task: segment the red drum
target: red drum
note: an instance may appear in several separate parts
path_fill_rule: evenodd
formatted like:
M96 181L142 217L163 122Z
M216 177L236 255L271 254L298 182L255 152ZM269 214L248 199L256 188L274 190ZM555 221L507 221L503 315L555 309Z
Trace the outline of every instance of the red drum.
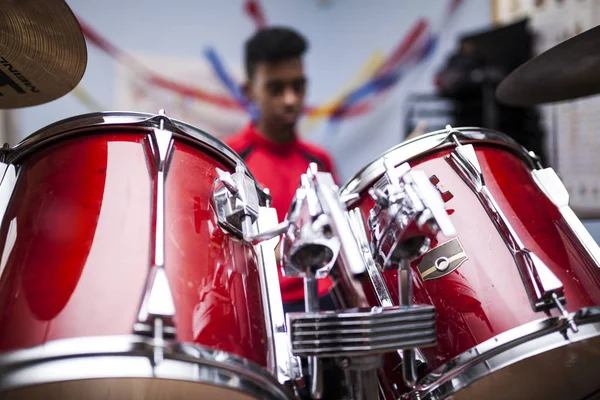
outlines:
M289 396L273 376L273 348L255 252L252 246L223 231L220 226L212 202L216 168L233 172L241 159L220 141L186 124L160 116L132 113L109 113L81 116L59 122L37 132L12 149L3 149L5 174L0 189L4 215L0 232L0 353L0 391L3 398L66 398L260 398L283 399ZM263 200L267 197L257 188L257 193Z
M366 231L369 224L369 214L374 204L367 190L377 186L384 173L383 158L397 166L407 161L413 168L425 171L441 192L448 212L457 232L456 238L448 238L439 233L432 241L430 250L411 263L414 279L414 303L435 305L437 328L437 346L422 350L426 367L416 388L410 392L403 384L398 356L388 359L384 380L389 384L388 398L396 398L403 393L406 398L439 399L450 397L454 399L490 398L523 399L585 399L600 388L597 371L600 366L600 260L598 247L568 206L568 194L552 169L539 169L536 158L504 135L483 129L462 128L431 133L399 145L363 169L340 190L342 195L360 195L348 208ZM382 272L364 284L370 306L385 305L386 298L398 303L397 271ZM383 285L371 284L382 278Z

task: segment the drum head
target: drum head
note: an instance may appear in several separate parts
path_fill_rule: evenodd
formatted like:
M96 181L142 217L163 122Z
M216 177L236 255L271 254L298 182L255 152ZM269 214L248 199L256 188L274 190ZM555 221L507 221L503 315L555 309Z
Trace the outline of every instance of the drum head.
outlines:
M2 398L6 400L32 400L36 399L55 400L78 400L84 398L88 400L127 399L138 400L179 399L183 400L192 399L215 399L248 400L256 398L234 390L202 383L175 380L144 378L112 378L110 379L91 379L60 382L34 386L3 393Z
M447 398L455 400L485 399L494 400L506 399L535 400L555 400L574 399L583 400L600 399L600 381L598 377L598 370L600 366L600 337L594 337L589 339L559 347L516 362L506 367L485 376Z

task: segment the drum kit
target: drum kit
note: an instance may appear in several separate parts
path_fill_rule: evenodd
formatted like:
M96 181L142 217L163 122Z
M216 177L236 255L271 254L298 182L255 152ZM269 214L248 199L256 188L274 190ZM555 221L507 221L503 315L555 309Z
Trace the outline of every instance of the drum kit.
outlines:
M339 187L313 164L303 175L286 219L279 222L267 188L261 188L240 157L216 138L188 124L169 117L161 110L157 115L127 112L94 113L61 120L0 151L0 396L4 399L162 399L228 398L290 400L304 398L369 399L591 399L600 394L600 249L569 206L569 195L557 174L506 135L482 128L451 128L422 135L392 148ZM31 106L60 97L79 83L86 65L85 41L72 14L62 0L6 1L0 3L0 108ZM499 86L498 97L513 104L528 105L600 93L599 67L599 27L561 44L515 71ZM306 312L284 314L277 269L286 275L304 278ZM320 311L315 282L332 276L337 310ZM274 255L280 240L281 267Z

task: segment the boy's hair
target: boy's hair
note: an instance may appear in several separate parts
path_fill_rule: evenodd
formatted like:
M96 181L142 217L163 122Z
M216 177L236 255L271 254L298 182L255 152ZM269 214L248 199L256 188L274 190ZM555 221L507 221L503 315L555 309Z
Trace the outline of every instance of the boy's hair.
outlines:
M308 44L305 38L297 32L291 29L283 27L270 27L258 30L255 34L246 41L245 48L245 61L246 75L248 80L253 80L256 71L257 65L262 62L275 62L295 57L299 57L303 55L308 48Z

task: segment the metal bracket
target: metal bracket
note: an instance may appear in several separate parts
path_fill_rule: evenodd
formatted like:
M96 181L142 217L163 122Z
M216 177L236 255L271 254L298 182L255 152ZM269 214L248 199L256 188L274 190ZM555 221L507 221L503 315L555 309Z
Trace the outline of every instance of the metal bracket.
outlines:
M281 246L282 261L285 276L307 276L319 279L328 276L338 256L341 246L341 241L337 233L336 221L324 196L324 191L328 190L335 195L337 188L330 174L317 171L316 164L312 163L309 167L307 173L302 175L299 186L287 217L288 226L282 239Z
M430 248L430 237L440 230L448 237L455 235L455 231L446 211L443 200L439 192L422 171L414 170L406 162L395 168L388 160L384 159L386 173L369 193L374 199L377 205L370 211L369 224L372 239L371 247L375 261L384 269L390 269L397 268L402 259L410 259L420 256Z
M370 309L356 309L345 311L325 311L310 313L289 313L288 318L292 343L293 354L301 356L315 356L324 358L339 357L365 356L375 354L382 354L400 349L434 346L436 342L435 315L434 306L415 305L409 308L396 306L392 307L374 307Z
M370 248L369 242L366 234L367 230L361 211L358 207L348 212L348 219L358 242L362 257L364 263L375 294L381 307L394 307L394 302L379 268L374 261ZM427 361L423 353L417 348L415 351L415 364L418 369L423 368L427 365ZM403 359L402 351L398 349L398 356Z
M153 202L154 230L152 234L153 253L146 283L146 287L138 313L138 319L134 326L134 332L149 336L154 338L156 345L153 355L153 364L157 365L165 358L163 353L165 339L175 337L175 307L165 267L165 187L169 163L172 156L174 145L172 133L164 129L165 121L170 122L162 109L155 118L159 119L159 127L152 130L146 142L149 149L148 155L153 184Z
M340 311L293 313L288 314L288 324L291 336L292 350L295 355L307 357L315 363L319 362L321 358L339 358L356 370L352 378L348 379L350 384L357 381L370 382L370 386L359 389L358 398L372 398L377 391L377 367L364 369L359 366L367 359L377 364L381 363L383 354L404 349L413 349L417 347L427 347L436 345L437 336L434 306L396 307L378 307ZM311 371L311 377L318 373L319 369Z
M421 307L412 305L412 270L410 266L410 260L425 253L430 248L430 237L435 236L440 230L446 236L455 236L455 229L445 209L444 200L441 194L424 172L413 170L407 162L396 167L384 157L385 174L369 192L377 204L371 211L369 219L372 240L371 246L375 259L383 269L398 268L399 305L404 310L417 310ZM403 378L405 384L409 387L415 387L417 378L417 349L418 345L401 351Z
M257 256L261 286L266 289L262 291L267 330L274 343L274 372L281 384L291 383L297 387L303 387L304 385L300 359L292 355L284 311L275 256L275 249L279 240L272 238L254 246ZM276 210L272 208L260 207L257 223L258 232L270 232L277 223L277 217Z
M442 190L438 185L440 182L439 178L435 175L433 175L429 177L430 182L437 188L441 196L444 203L446 203L454 197L454 196L450 191L446 190L447 191L442 191Z
M252 235L250 233L244 234L243 222L248 217L251 224L256 221L260 204L257 190L254 182L246 173L246 167L240 162L236 167L236 172L232 174L226 171L216 168L218 177L215 181L213 192L213 202L219 223L225 230L234 235L241 238Z

